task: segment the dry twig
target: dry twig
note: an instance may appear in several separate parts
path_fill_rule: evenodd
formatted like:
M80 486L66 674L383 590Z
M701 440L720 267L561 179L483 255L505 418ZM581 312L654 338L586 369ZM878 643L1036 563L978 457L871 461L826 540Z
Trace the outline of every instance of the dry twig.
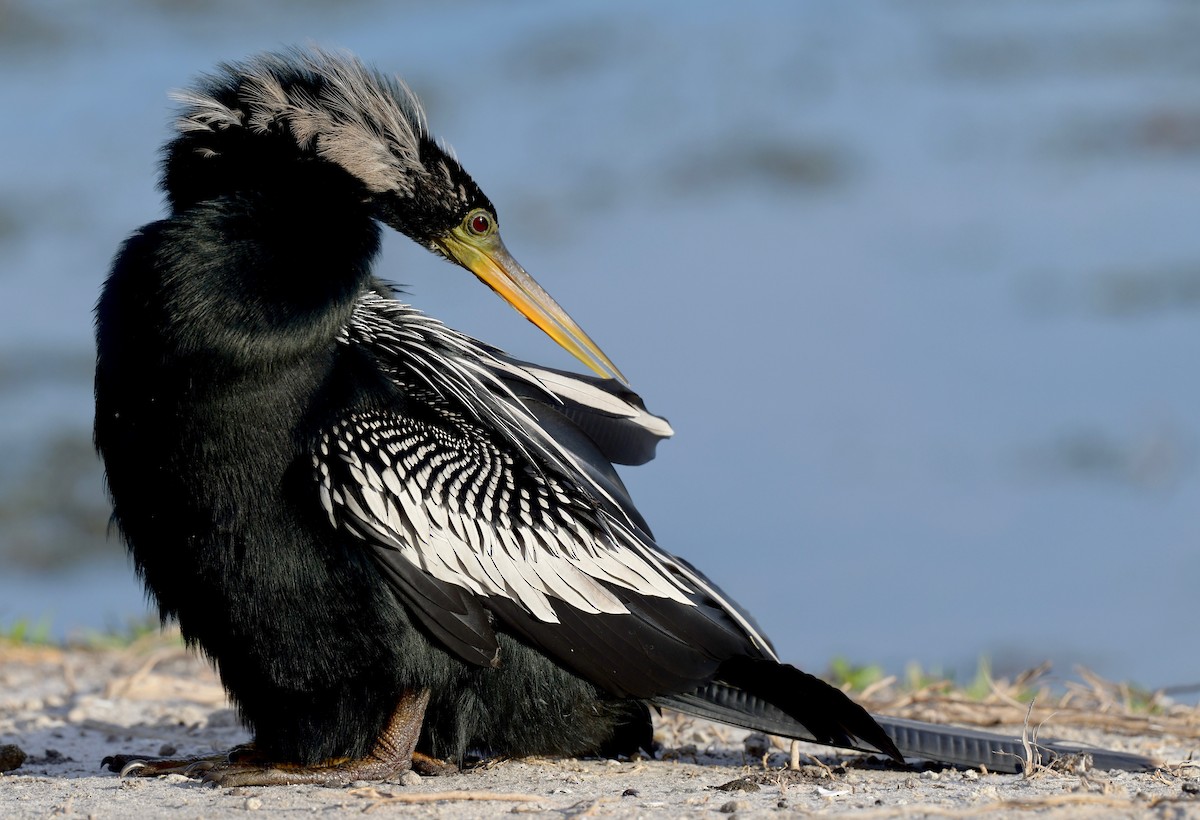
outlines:
M348 794L372 801L362 810L367 813L381 806L392 804L422 804L442 802L485 801L508 802L538 802L544 800L542 796L529 794L494 792L475 790L455 790L436 792L422 792L406 793L384 792L374 787L365 787L350 790Z

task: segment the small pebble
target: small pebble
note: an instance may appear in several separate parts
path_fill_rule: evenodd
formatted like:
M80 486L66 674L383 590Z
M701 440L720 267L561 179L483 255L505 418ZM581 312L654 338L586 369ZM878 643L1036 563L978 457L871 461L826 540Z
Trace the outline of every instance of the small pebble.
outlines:
M626 788L622 793L622 797L636 797L640 796L640 792L634 788Z
M177 749L172 743L163 743L157 753L161 757L169 757L173 756L177 753Z
M962 775L963 779L971 781L977 781L980 776L977 770L971 769L963 771Z
M730 800L721 806L718 810L722 813L731 814L748 809L749 805L746 801L734 800Z
M399 778L400 785L407 787L414 787L421 783L422 777L416 771L409 770L402 773Z
M0 747L0 771L10 771L20 767L25 761L27 757L26 753L19 747L14 744L5 744Z
M257 797L248 797L244 802L243 806L246 811L259 811L263 806L263 801Z
M745 738L743 745L744 750L747 755L756 758L761 758L769 752L771 748L771 743L769 739L765 734L757 733L752 733Z
M1200 793L1200 783L1192 782L1186 782L1182 784L1182 791L1186 794L1196 795Z
M760 790L759 784L745 778L738 778L715 787L717 790L726 791L733 791L756 792Z

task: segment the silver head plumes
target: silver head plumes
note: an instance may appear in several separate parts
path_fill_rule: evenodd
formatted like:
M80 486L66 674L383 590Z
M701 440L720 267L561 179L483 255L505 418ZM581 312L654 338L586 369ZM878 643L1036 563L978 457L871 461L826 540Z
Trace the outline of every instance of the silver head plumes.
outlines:
M167 148L163 184L176 211L202 201L243 191L294 190L299 197L317 189L351 203L364 203L373 217L472 272L527 318L597 373L625 381L611 360L511 256L500 239L495 208L454 157L430 136L423 111L413 92L401 81L370 69L352 57L309 48L269 54L224 66L194 87L174 95L183 107L176 124L179 135Z

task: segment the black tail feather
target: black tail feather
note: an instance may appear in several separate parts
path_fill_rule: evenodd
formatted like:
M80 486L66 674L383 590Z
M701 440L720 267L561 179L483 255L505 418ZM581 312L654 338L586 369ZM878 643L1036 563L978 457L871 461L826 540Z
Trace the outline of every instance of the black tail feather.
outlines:
M1059 759L1086 755L1091 758L1091 767L1100 770L1118 770L1136 772L1152 771L1161 765L1157 760L1139 754L1109 750L1084 744L1053 739L1040 739L1027 742L1022 738L955 726L947 726L879 715L876 719L907 757L914 757L968 767L985 766L989 771L1015 773L1023 771L1030 756L1037 764L1048 765Z
M1021 773L1031 752L1044 765L1064 756L1089 754L1094 768L1104 770L1151 771L1160 763L1145 756L1050 739L1030 743L1028 751L1022 738L977 730L869 714L839 690L790 666L749 659L723 665L718 679L689 694L654 698L656 704L734 726L777 735L864 751L880 751L903 763L904 756L966 767L986 766L989 771Z
M877 750L903 763L903 758L893 741L869 713L838 689L794 667L769 660L742 657L729 660L722 664L714 681L689 694L658 698L654 701L661 705L745 728L804 739L835 746L863 750Z

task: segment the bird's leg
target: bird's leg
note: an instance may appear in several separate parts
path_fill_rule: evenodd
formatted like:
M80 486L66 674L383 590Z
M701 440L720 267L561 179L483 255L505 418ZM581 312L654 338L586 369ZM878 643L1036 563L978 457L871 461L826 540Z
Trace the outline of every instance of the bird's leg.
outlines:
M223 762L196 764L185 773L220 786L305 784L342 785L358 780L383 780L397 775L411 768L413 751L417 741L430 695L428 689L404 695L370 753L365 758L332 760L312 766L268 761L260 753Z
M176 772L224 787L243 786L300 784L344 785L357 780L386 780L412 768L414 750L420 731L430 694L428 689L404 694L371 752L362 759L336 759L313 765L270 761L258 750L251 747L238 747L233 754L182 761L149 761L139 767L133 767L136 762L127 760L123 768L125 775L150 776ZM107 758L105 763L117 770L110 762L117 758Z

